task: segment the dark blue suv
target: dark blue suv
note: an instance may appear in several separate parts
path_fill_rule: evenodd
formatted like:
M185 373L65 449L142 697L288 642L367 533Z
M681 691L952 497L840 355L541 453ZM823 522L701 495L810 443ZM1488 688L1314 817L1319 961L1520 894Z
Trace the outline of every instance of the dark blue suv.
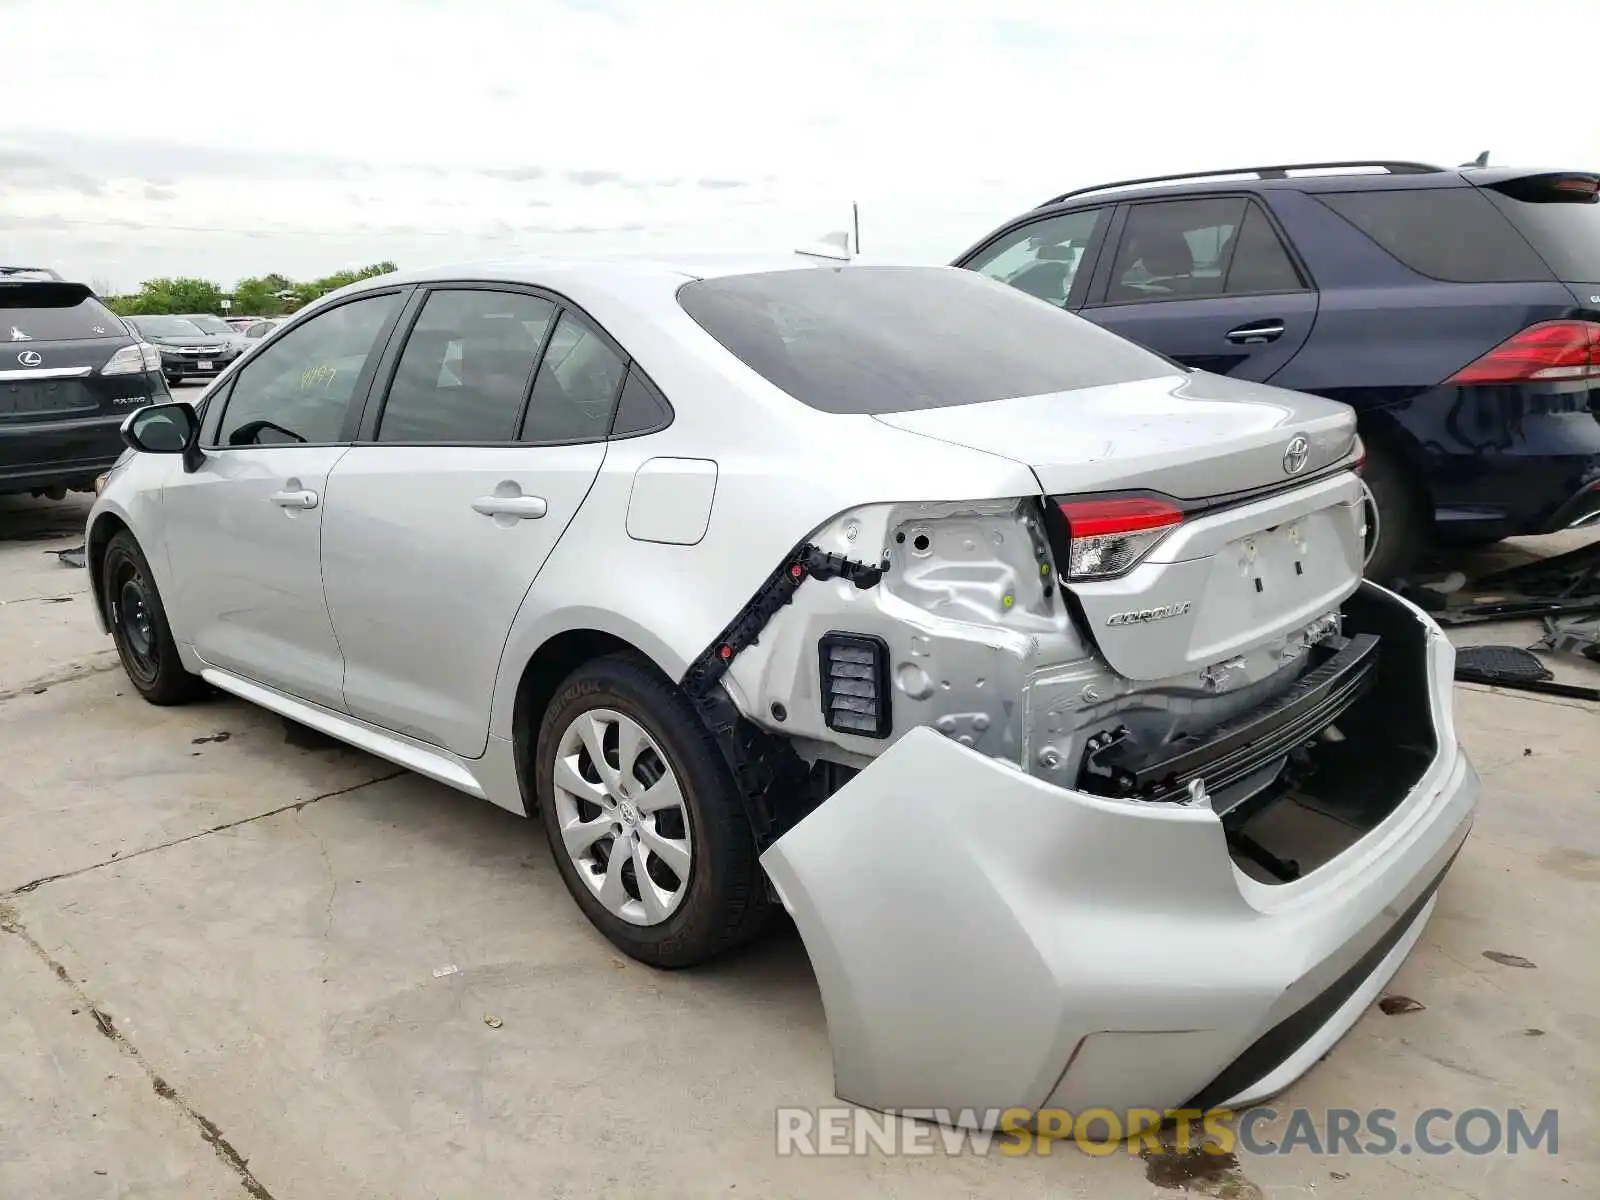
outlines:
M1083 316L1186 365L1338 399L1356 408L1367 453L1366 478L1380 516L1369 574L1382 579L1401 574L1432 544L1487 542L1600 520L1600 177L1593 173L1377 162L1265 167L1127 181L1066 193L997 229L955 261Z

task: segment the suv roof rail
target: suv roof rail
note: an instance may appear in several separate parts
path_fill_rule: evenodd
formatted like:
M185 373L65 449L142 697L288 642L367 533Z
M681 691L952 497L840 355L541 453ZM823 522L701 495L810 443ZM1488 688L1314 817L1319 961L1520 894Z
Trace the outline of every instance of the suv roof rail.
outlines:
M13 275L42 276L54 281L64 281L62 276L53 269L27 266L0 265L0 277Z
M1253 175L1260 179L1285 179L1291 171L1310 173L1355 168L1380 168L1391 174L1420 174L1441 172L1447 168L1425 163L1393 160L1355 160L1343 161L1284 164L1180 173L1124 180L1071 190L1054 197L1037 206L1042 208L1088 193L1164 183L1245 175Z

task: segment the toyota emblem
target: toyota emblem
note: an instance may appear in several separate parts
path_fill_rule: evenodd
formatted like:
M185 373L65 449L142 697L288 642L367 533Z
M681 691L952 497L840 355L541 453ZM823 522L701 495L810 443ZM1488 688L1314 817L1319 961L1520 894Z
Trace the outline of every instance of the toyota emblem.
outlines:
M36 351L29 350L18 353L17 360L23 367L36 367L42 363L42 356Z
M1286 448L1282 460L1283 470L1289 475L1296 475L1305 469L1309 459L1310 441L1303 435L1298 435L1291 439Z

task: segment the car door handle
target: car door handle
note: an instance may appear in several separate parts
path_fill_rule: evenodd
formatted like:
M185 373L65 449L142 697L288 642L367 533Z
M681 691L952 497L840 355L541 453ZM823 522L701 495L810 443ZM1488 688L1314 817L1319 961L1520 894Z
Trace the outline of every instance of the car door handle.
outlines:
M1240 326L1228 332L1225 336L1231 342L1237 344L1249 344L1259 342L1272 342L1282 336L1286 329L1284 322L1276 319L1269 319Z
M269 498L272 503L284 508L305 510L316 508L319 502L318 494L314 491L307 489L301 490L282 490L272 493Z
M535 519L544 517L547 512L547 503L544 498L526 495L506 496L491 495L478 498L472 502L472 508L480 514L492 517L505 516L523 519Z

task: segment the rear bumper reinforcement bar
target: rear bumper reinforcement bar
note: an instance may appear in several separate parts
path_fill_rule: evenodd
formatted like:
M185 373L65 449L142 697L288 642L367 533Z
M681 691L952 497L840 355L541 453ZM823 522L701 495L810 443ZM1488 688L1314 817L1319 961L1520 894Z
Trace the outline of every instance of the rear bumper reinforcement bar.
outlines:
M1370 688L1377 667L1379 638L1363 633L1353 637L1270 704L1220 726L1156 748L1155 752L1143 751L1130 740L1111 738L1088 750L1078 784L1080 791L1160 802L1186 801L1190 783L1199 778L1208 792L1216 792L1266 767L1331 724Z

